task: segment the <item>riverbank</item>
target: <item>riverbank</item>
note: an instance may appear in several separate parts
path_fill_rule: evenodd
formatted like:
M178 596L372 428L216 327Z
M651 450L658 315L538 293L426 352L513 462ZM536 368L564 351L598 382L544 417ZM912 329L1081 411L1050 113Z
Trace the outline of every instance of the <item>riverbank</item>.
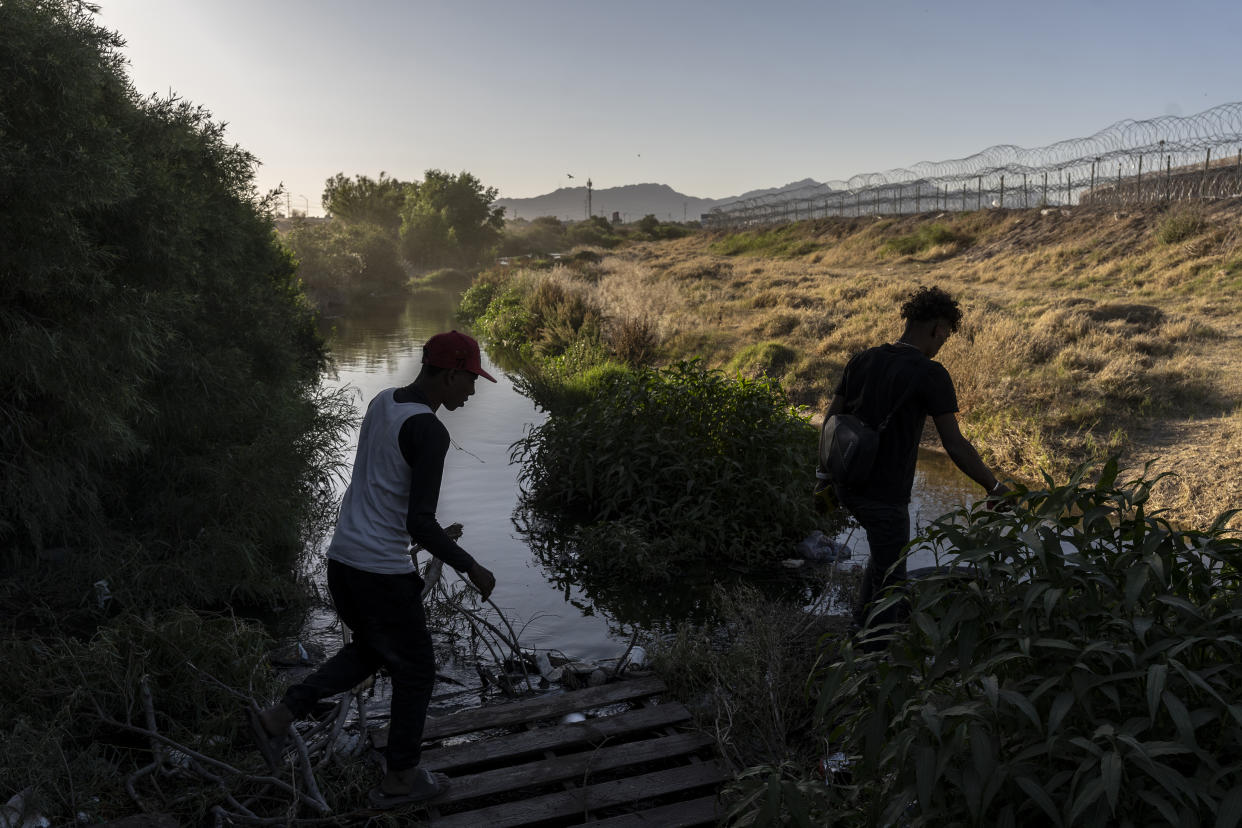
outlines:
M1076 209L991 211L892 218L823 219L768 229L704 233L672 241L639 243L608 253L586 280L615 320L647 320L657 337L658 362L700 357L708 366L777 376L797 402L818 413L826 406L832 385L851 354L900 334L897 306L905 293L921 284L939 284L960 299L967 313L961 329L939 356L957 383L963 430L1004 473L1036 483L1044 470L1059 478L1083 460L1117 451L1124 467L1175 473L1154 486L1153 504L1178 522L1202 524L1242 501L1242 322L1237 294L1242 286L1242 201L1123 212Z

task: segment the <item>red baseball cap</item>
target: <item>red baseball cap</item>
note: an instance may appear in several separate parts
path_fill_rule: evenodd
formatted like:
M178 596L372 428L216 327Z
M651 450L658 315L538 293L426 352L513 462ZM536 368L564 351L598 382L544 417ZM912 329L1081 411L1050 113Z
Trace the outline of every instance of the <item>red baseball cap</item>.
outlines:
M428 339L424 345L422 363L446 369L463 369L494 382L495 378L482 369L479 345L475 339L465 334L453 330L449 332L437 334Z

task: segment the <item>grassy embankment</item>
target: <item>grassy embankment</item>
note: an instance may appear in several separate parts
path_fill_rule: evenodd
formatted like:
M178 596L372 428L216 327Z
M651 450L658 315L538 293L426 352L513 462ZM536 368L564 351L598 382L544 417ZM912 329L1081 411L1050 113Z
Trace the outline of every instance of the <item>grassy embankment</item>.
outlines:
M895 339L900 333L897 307L905 293L921 284L939 284L962 300L967 317L939 356L956 381L963 428L998 469L1037 484L1044 469L1060 479L1082 459L1118 450L1124 466L1177 473L1157 484L1153 506L1166 508L1175 520L1200 524L1242 501L1242 326L1237 295L1242 285L1242 204L1231 201L1138 210L1014 210L892 218L824 219L764 230L706 232L682 239L633 245L608 253L588 279L567 271L555 276L609 310L614 331L641 321L653 332L657 363L698 356L709 366L775 375L797 402L821 412L848 357L866 346Z

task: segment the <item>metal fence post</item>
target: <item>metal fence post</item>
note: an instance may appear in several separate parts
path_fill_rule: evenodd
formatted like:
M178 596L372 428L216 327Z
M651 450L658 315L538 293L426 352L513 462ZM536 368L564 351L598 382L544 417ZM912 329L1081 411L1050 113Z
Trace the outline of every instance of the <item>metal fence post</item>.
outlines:
M1143 156L1140 154L1138 162L1138 169L1136 186L1135 190L1136 196L1136 202L1141 203L1142 201L1142 183L1143 161Z
M1048 206L1048 175L1046 171L1043 174L1043 202L1044 206Z
M1000 181L999 208L1004 208L1005 180L1005 176L1001 174Z
M1210 162L1211 150L1209 147L1206 152L1205 161L1201 174L1199 192L1199 197L1203 199L1206 180L1206 176Z

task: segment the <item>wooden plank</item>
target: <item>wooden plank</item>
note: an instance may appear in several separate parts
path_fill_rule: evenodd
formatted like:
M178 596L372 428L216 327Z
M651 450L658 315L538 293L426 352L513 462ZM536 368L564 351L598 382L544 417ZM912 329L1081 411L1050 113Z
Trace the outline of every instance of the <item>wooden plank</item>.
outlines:
M618 681L600 686L514 702L507 704L459 711L427 720L423 736L424 741L432 741L473 731L515 725L616 703L665 691L665 686L659 678L653 676L638 679Z
M671 804L631 814L627 814L586 823L597 828L684 828L708 824L716 825L724 815L717 798L713 795Z
M436 801L441 805L568 780L581 780L595 773L678 756L701 750L714 744L713 737L702 733L685 733L583 751L565 756L551 757L455 778L448 793Z
M715 762L705 762L629 778L594 784L580 789L555 793L516 802L501 804L441 817L432 822L434 828L472 828L483 825L493 828L510 828L550 819L587 815L591 809L597 810L720 783L727 777Z
M421 764L432 770L445 771L483 762L496 762L551 750L579 749L603 743L607 739L669 726L689 720L690 712L678 702L669 702L576 723L548 727L442 748L425 750L422 754Z

